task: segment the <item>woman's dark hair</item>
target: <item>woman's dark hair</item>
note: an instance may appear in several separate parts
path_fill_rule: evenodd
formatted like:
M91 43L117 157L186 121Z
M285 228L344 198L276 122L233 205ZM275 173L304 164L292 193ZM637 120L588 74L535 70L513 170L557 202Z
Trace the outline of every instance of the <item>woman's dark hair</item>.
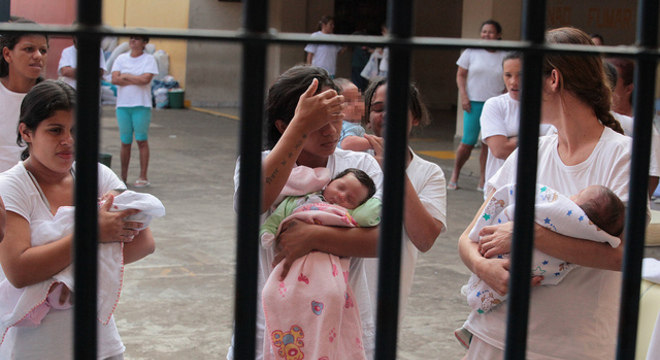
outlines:
M616 68L617 74L622 80L623 84L627 86L633 83L634 71L635 64L632 60L624 58L608 58L604 60L610 64L611 64ZM632 103L633 95L632 91L628 99L626 99L631 105Z
M480 32L486 24L487 25L491 25L495 27L497 33L500 34L502 33L502 27L499 22L496 21L492 19L490 19L485 21L484 21L479 28Z
M559 53L548 53L544 58L542 67L544 76L548 76L555 68L559 73L560 89L569 91L584 103L592 108L595 114L602 124L621 134L623 131L618 121L614 119L610 112L611 100L611 91L605 72L602 58L598 56L582 55L570 55ZM562 44L593 45L589 35L578 29L570 27L563 27L546 32L545 41L549 44Z
M424 104L423 100L419 91L415 85L412 82L409 87L408 98L408 109L414 118L418 120L421 127L430 124L430 116L428 110ZM368 123L371 110L372 100L376 92L379 87L387 84L387 78L379 77L371 81L364 94L365 108L364 122Z
M54 115L55 111L62 110L67 111L75 108L76 104L76 94L74 89L64 82L57 80L45 80L32 88L23 99L20 109L19 124L24 124L30 131L34 132L42 121ZM24 146L25 144L20 133L17 128L17 145ZM29 147L22 152L21 159L24 160L29 156Z
M266 134L265 145L266 149L272 149L279 140L282 135L276 126L276 121L280 120L287 124L289 124L293 117L300 97L307 89L315 78L318 79L318 87L316 93L317 94L329 88L339 92L338 88L334 83L327 71L319 67L303 65L297 65L283 73L269 89L265 107L267 114L265 128Z
M18 32L14 33L5 33L0 35L0 77L4 77L8 76L9 72L9 65L4 58L2 51L6 46L9 50L13 50L16 44L20 41L22 37L35 35L40 36L44 36L48 42L48 34L34 33L29 33ZM28 19L22 18L18 18L11 23L20 24L36 24L36 22ZM37 81L41 81L41 77L40 79Z
M333 180L341 178L346 175L350 173L354 175L358 181L366 187L368 191L366 198L361 201L360 205L365 202L375 194L376 190L375 184L371 178L367 173L362 170L354 168L348 168L336 175Z

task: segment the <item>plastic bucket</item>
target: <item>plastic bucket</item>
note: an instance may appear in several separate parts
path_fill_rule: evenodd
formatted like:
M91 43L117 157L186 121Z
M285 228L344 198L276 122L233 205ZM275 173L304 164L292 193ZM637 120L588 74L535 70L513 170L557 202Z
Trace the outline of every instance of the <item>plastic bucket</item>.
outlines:
M184 98L184 90L180 89L173 89L168 92L168 97L169 107L173 109L179 109L183 108Z
M111 163L112 155L107 153L99 153L98 161L104 165L108 167L111 167Z

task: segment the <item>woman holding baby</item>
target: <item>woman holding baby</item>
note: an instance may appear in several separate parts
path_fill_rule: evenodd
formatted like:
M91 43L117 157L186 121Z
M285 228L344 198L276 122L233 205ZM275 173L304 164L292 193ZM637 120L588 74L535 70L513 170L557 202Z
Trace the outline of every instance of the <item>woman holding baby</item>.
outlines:
M545 56L543 63L542 120L555 126L559 130L557 134L541 138L539 144L537 178L568 197L589 185L599 184L608 187L625 203L628 198L628 184L630 168L630 140L622 135L621 127L609 114L611 94L605 78L601 57L568 55L552 53ZM571 263L581 265L556 286L536 286L531 291L527 359L601 359L614 357L616 338L621 277L619 272L622 260L623 246L613 248L606 244L567 237L535 225L535 246L538 250ZM486 227L480 233L480 243L474 243L467 237L477 221L476 217L459 239L459 253L466 266L500 294L508 293L509 261L495 256L509 251L512 231L512 223ZM499 359L503 358L506 328L506 306L501 306L486 314L472 312L464 325L473 335L466 359ZM486 185L487 200L477 214L481 214L495 190L516 181L517 149ZM590 45L589 36L580 30L572 28L559 28L546 33L546 42Z
M8 282L18 289L48 281L72 263L73 235L69 234L46 244L34 246L38 239L32 239L33 227L36 223L53 219L59 208L74 205L74 128L75 91L64 82L48 80L36 85L25 97L21 106L17 143L28 145L23 155L24 160L0 175L0 189L6 208L6 234L0 245L0 261ZM53 358L63 359L72 357L72 337L73 309L64 305L71 302L72 293L60 283L55 283L49 291L60 294L47 300L52 307L37 327L22 327L12 326L3 336L3 341L0 347L0 358L24 359ZM141 259L154 251L154 240L149 228L139 231L141 223L127 222L122 219L139 212L131 209L118 212L109 212L113 200L111 196L99 210L99 243L123 243L123 263L129 263ZM122 359L125 348L121 341L112 316L107 323L98 325L98 359ZM99 165L98 189L100 194L125 186L109 168Z

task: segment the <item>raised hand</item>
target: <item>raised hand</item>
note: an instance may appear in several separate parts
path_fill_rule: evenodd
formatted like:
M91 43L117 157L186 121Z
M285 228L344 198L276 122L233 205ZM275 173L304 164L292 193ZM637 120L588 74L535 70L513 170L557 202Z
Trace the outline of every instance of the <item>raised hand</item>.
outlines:
M319 86L318 79L315 78L305 92L300 97L295 110L294 118L291 123L295 121L301 123L307 133L314 131L324 126L331 121L342 120L345 116L343 112L344 106L344 97L340 95L333 89L329 89L318 94L314 95Z

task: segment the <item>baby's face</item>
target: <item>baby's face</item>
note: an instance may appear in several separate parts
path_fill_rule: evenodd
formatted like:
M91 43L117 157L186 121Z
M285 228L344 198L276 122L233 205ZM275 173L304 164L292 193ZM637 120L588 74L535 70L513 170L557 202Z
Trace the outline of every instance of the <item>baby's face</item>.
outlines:
M367 198L368 192L367 187L360 182L352 173L349 173L344 176L330 182L322 194L329 203L338 205L348 209L354 209L362 203Z
M344 110L345 116L345 120L356 123L360 122L364 113L364 102L361 94L358 88L355 85L351 84L342 90L342 94L345 99L345 104L346 106Z

